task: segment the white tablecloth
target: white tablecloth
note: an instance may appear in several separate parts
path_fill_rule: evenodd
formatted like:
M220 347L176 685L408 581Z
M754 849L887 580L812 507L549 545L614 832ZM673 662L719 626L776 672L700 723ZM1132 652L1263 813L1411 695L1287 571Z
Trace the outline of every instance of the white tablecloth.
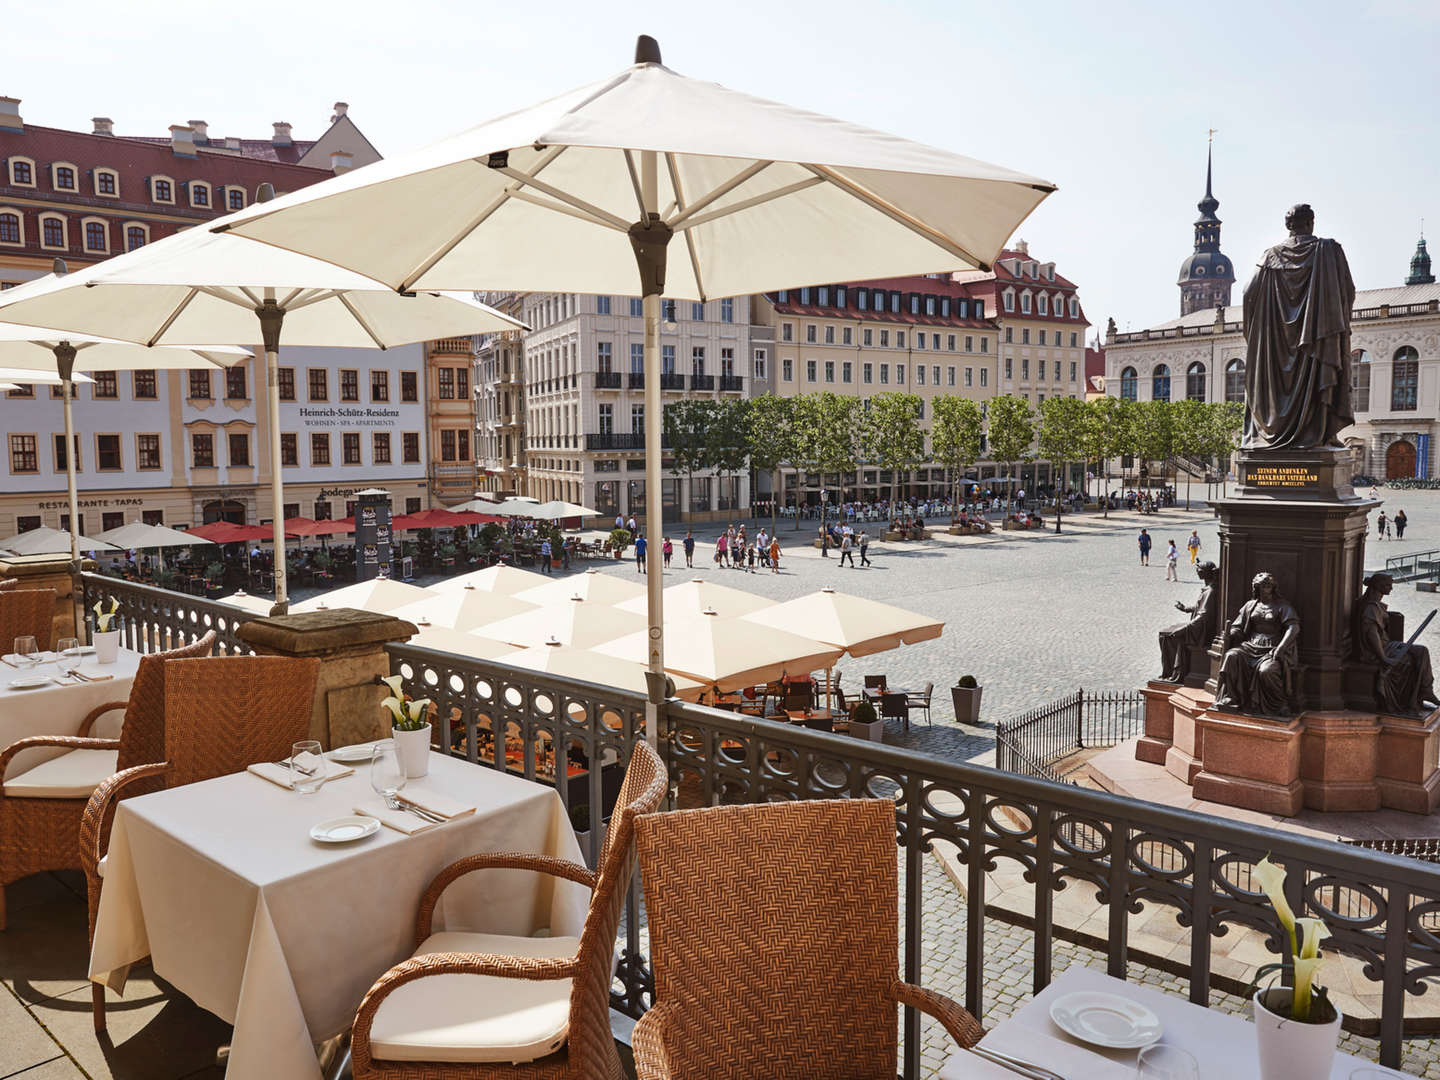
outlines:
M998 1025L981 1041L1013 1056L1051 1067L1071 1080L1120 1080L1134 1074L1138 1050L1106 1050L1083 1043L1062 1031L1050 1018L1049 1007L1058 998L1077 991L1098 991L1116 994L1149 1007L1163 1026L1162 1044L1183 1048L1196 1058L1201 1080L1258 1080L1260 1074L1255 1026L1245 1017L1197 1006L1181 996L1118 980L1092 968L1070 967L1009 1020ZM1014 1079L1014 1074L979 1060L973 1055L960 1051L940 1070L940 1080ZM1355 1068L1380 1068L1375 1062L1336 1052L1330 1080L1347 1080Z
M18 669L0 663L0 749L26 737L38 735L75 735L83 718L96 706L112 701L127 701L141 654L121 648L116 664L98 665L93 653L84 655L76 666L82 674L114 676L101 682L52 684L40 689L16 690L8 688L12 680L30 675L57 675L59 670L52 661L33 668ZM66 751L60 749L40 748L26 751L16 756L6 771L7 779ZM90 733L96 737L115 738L122 726L123 709L101 716Z
M157 974L235 1027L227 1071L232 1080L277 1080L320 1076L314 1045L349 1028L363 995L383 971L412 955L418 899L435 874L458 857L481 852L514 851L547 854L581 862L580 851L554 789L433 753L428 776L410 785L476 804L476 813L411 837L384 827L372 837L342 845L318 844L308 836L310 826L380 800L369 787L367 767L303 796L246 773L125 800L116 815L90 966L90 978L122 991L128 966L150 954ZM588 905L589 890L571 882L518 871L481 871L454 882L436 908L436 927L525 935L547 926L556 935L579 935Z

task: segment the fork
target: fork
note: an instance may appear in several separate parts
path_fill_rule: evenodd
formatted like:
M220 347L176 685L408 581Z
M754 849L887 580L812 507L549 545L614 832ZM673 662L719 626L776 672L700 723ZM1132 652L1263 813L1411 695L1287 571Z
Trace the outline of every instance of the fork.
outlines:
M437 824L444 823L445 819L441 816L400 798L394 794L385 795L387 805L390 809L407 811L427 821Z
M312 767L308 768L302 765L297 764L291 759L283 759L271 763L281 767L291 768L306 776L314 776L318 770L318 767Z

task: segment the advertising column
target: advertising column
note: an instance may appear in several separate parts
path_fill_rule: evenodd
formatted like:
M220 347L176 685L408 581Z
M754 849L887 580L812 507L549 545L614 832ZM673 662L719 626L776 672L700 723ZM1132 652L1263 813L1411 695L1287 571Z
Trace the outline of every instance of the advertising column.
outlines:
M362 582L377 578L389 578L391 574L391 509L389 492L381 489L366 489L356 492L357 502L355 516L356 582Z

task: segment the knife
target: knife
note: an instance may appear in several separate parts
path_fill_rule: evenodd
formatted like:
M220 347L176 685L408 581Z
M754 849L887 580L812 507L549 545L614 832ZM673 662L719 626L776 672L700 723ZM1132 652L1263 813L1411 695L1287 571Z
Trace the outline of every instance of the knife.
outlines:
M970 1052L994 1064L1031 1080L1065 1080L1060 1074L1043 1066L1032 1063L977 1044L969 1048Z
M397 795L397 801L403 808L407 809L426 820L439 824L449 820L442 816Z

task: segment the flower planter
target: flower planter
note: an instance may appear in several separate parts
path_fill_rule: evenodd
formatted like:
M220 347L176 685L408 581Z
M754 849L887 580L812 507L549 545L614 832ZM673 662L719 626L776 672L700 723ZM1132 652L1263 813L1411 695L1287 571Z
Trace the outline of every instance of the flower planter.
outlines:
M408 778L418 778L427 775L429 762L431 731L431 725L427 723L420 730L408 731L392 729L391 737L393 738L398 756Z
M956 721L971 724L977 724L979 719L983 687L967 687L953 686L951 690L952 700Z
M1261 1080L1313 1080L1330 1076L1342 1018L1338 1009L1332 1003L1328 1007L1331 1019L1323 1023L1299 1022L1290 1017L1292 990L1287 987L1273 987L1256 992L1253 1001Z
M117 662L121 633L117 630L100 631L94 632L92 643L95 647L97 664L113 664Z

